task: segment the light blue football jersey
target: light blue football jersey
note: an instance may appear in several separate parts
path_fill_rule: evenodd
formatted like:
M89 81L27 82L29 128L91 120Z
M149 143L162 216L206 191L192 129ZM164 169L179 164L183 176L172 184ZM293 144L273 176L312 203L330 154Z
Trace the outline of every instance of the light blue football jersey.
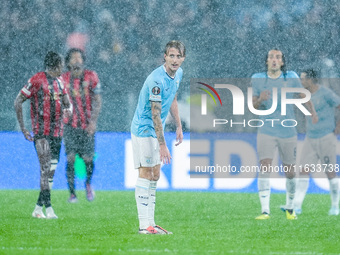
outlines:
M292 104L287 104L286 111L286 115L281 115L281 89L286 87L297 88L303 88L303 87L298 76L295 72L291 71L287 71L285 77L283 73L276 79L269 78L266 72L254 74L251 78L251 82L253 90L253 96L260 96L261 92L265 90L269 90L272 95L274 86L277 88L278 98L278 102L276 110L272 114L268 115L262 115L258 118L264 121L264 125L258 128L258 132L261 133L281 138L287 138L295 136L297 133L295 127L285 127L280 123L286 119L291 119L295 120L295 116L294 109ZM273 101L271 96L268 100L262 102L259 110L266 110L271 108ZM298 93L287 93L287 98L292 98L296 97ZM290 126L295 125L293 121L288 121L284 123L286 126ZM277 119L274 121L266 121L266 119Z
M136 110L132 121L131 128L131 133L138 137L152 137L156 138L156 134L154 128L152 117L151 108L151 101L161 102L162 109L161 110L161 116L163 131L165 127L165 121L167 117L183 76L183 70L180 68L178 69L174 78L171 78L166 72L164 64L153 71L147 78L140 92L139 98Z
M334 131L335 127L335 107L340 106L340 97L331 90L321 85L316 92L312 94L311 99L319 119L317 123L313 124L310 116L307 117L307 130L306 135L311 138L319 138L324 136Z

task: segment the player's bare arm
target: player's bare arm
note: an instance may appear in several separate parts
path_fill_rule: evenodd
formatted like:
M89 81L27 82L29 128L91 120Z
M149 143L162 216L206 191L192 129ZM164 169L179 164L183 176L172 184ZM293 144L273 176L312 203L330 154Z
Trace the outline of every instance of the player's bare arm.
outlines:
M27 99L26 97L19 92L15 100L14 106L15 104L15 109L17 117L19 124L21 130L24 135L25 139L29 141L33 141L33 138L30 133L25 127L23 117L22 105Z
M161 161L165 164L167 164L171 162L171 156L166 144L164 136L163 128L161 118L161 102L153 102L152 100L151 105L152 118L153 122L155 131L160 147L160 157Z
M62 100L63 105L64 109L64 115L65 113L66 117L70 117L72 114L73 110L73 106L70 101L69 96L68 94L64 94Z
M309 112L311 112L312 116L312 123L314 124L318 122L318 116L316 112L313 104L311 100L309 101L304 104ZM306 97L306 95L302 93L299 94L300 98L302 98Z
M92 107L91 118L87 127L86 130L90 135L94 134L96 130L98 117L101 109L102 103L101 95L99 94L97 94L93 96Z
M176 139L177 143L174 145L176 146L182 143L183 139L183 133L182 128L181 121L178 108L177 97L177 93L174 99L170 108L170 113L173 118L175 122L176 128Z
M334 131L335 135L336 135L340 134L340 120L336 122L336 126ZM339 105L335 108L338 110L340 110L340 105Z

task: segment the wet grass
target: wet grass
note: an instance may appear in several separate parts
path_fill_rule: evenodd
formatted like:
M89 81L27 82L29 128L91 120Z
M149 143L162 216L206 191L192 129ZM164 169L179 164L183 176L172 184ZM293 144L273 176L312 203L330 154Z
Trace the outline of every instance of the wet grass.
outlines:
M164 236L146 236L137 234L138 224L134 195L133 191L96 191L96 200L90 203L86 200L84 192L78 192L79 203L75 204L66 203L68 196L68 191L53 190L52 201L55 212L60 218L56 220L36 219L31 217L38 194L38 190L0 190L0 254L140 254L145 253L160 254L164 253L169 254L340 254L340 217L328 216L330 200L328 195L311 194L307 195L303 209L304 211L297 221L287 221L284 214L279 210L279 205L284 203L285 194L272 194L271 203L271 219L264 221L257 221L253 219L260 213L258 194L191 192L158 192L157 198L156 217L157 223L175 234Z

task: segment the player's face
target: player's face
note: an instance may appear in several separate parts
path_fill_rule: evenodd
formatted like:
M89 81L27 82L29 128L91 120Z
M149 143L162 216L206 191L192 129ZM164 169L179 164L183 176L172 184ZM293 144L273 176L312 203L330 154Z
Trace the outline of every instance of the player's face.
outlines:
M82 54L79 52L73 52L69 61L69 65L71 68L71 70L78 71L82 70L83 66L83 61Z
M63 68L63 64L60 64L56 69L56 75L59 76L62 74Z
M267 63L267 67L268 71L273 72L280 71L282 66L284 65L282 57L282 52L278 50L270 50L268 54Z
M167 53L168 54L164 54L165 64L166 69L168 73L174 74L179 68L183 62L185 58L180 52L178 49L174 48L170 48Z
M63 63L60 64L56 67L47 71L49 74L50 75L55 78L56 77L60 76L62 74L63 68Z

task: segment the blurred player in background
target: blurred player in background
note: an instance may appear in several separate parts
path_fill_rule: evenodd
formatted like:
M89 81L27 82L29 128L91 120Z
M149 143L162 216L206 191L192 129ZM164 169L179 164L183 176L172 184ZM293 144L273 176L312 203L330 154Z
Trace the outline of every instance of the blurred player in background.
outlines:
M161 163L168 164L172 160L164 136L165 121L169 110L176 124L176 134L177 146L181 143L183 139L182 127L177 104L177 91L182 79L183 71L180 67L185 59L185 47L183 43L179 41L169 41L165 47L164 54L165 63L153 71L146 79L140 93L137 107L132 121L131 130L132 143L134 159L134 166L139 172L139 176L136 183L135 196L137 206L139 222L139 234L172 234L172 233L155 224L154 216L155 208L156 190L157 182L160 176L160 171Z
M86 179L85 184L87 201L92 201L95 195L91 186L91 182L94 168L95 135L99 113L101 108L101 88L97 73L93 71L84 68L85 56L83 51L76 48L72 48L67 53L65 60L67 67L69 71L62 75L66 88L67 92L70 96L70 100L74 107L72 117L63 119L65 124L64 138L65 148L67 156L66 176L71 197L67 200L71 203L78 202L75 190L75 171L74 166L76 153L84 160L86 168Z
M314 172L316 171L320 173L320 169L323 169L329 180L331 203L330 215L339 215L339 189L338 178L336 177L336 173L340 169L336 170L336 149L337 139L335 135L340 133L340 121L335 125L335 108L340 109L340 97L336 95L333 91L323 86L318 85L317 72L311 68L301 73L301 81L304 87L310 91L312 95L311 99L319 118L319 122L314 125L309 117L307 119L307 125L306 136L302 150L300 166L302 166L300 174L300 177L297 182L297 188L294 203L294 207L297 214L302 214L302 204L309 185L309 172Z
M285 210L287 219L292 220L297 218L293 208L293 202L296 188L295 175L296 150L297 142L297 133L295 127L285 127L281 125L281 121L285 119L295 119L293 105L289 104L287 107L287 113L285 116L281 115L281 107L277 107L273 114L267 115L261 115L260 118L264 120L265 125L258 129L257 142L257 151L259 156L261 168L258 178L258 187L262 214L255 219L261 220L270 219L270 169L276 148L278 148L281 161L286 172L286 203ZM286 70L286 65L283 53L277 49L272 49L267 53L266 60L267 72L259 73L254 74L251 79L253 90L253 105L255 109L264 110L270 109L273 103L273 98L272 94L273 88L277 88L279 103L281 98L281 88L286 87L299 88L303 88L301 84L298 76L295 72ZM317 122L317 116L311 103L309 101L308 105L311 110L313 117L313 121ZM264 119L276 119L277 121L270 123ZM301 97L306 96L302 94Z
M63 124L62 120L64 111L66 116L70 116L72 111L72 104L70 104L69 98L63 83L60 77L63 67L63 60L61 56L54 52L48 52L44 61L45 72L40 72L31 77L26 85L21 90L15 100L15 108L18 120L21 130L28 141L34 141L34 145L40 162L40 194L35 208L32 214L32 217L54 219L58 218L51 205L51 192L55 170L59 159L63 129ZM23 119L22 105L27 99L31 99L31 119L34 136L32 137L30 133L25 127ZM46 209L46 217L43 211L43 205Z

